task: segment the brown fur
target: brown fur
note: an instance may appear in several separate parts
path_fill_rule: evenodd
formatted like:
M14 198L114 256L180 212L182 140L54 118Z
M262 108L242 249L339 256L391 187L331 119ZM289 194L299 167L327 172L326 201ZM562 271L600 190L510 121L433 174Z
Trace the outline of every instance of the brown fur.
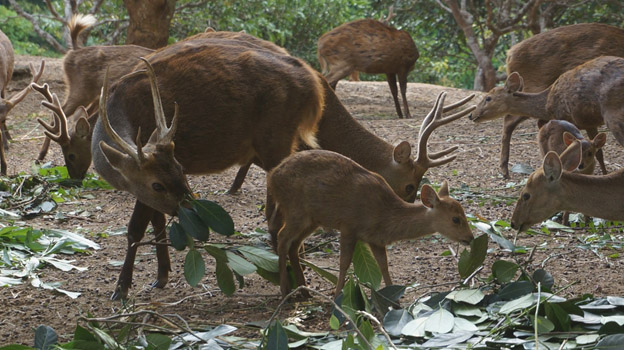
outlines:
M602 55L608 55L624 57L624 29L599 23L586 23L560 27L538 34L515 45L507 53L507 75L517 71L524 79L525 85L524 92L538 92L547 88L563 73L587 61ZM502 174L508 179L509 148L513 131L526 117L519 115L507 115L504 120L503 133L501 144L500 169ZM602 157L602 152L598 152L598 158L604 173L606 170ZM588 130L592 139L598 132L593 133Z
M401 119L403 116L397 94L397 76L399 83L406 117L411 118L406 97L407 75L414 67L416 61L419 57L419 53L414 42L409 33L391 27L379 21L371 19L362 19L343 24L322 35L318 41L318 58L323 72L332 87L336 87L338 81L355 71L373 74L385 74L392 93L397 113Z
M610 220L624 220L624 169L605 175L599 176L582 174L571 172L578 167L581 157L581 149L580 142L573 142L560 156L551 151L545 156L543 166L530 175L527 183L521 193L514 210L511 222L513 228L524 231L532 225L540 222L560 211L569 211L581 213Z
M140 127L144 161L137 163L129 153L118 151L119 147L103 129L102 114L94 130L92 146L94 164L97 171L116 188L128 191L137 197L137 204L128 228L129 247L114 297L124 298L131 283L133 264L136 249L131 243L141 239L150 220L154 226L158 239L164 237L160 223L165 221L163 213L174 214L180 202L189 192L184 174L199 174L219 172L235 164L246 163L256 156L264 169L270 170L293 151L300 139L314 147L313 141L323 107L324 96L320 79L313 69L299 59L266 51L226 44L204 39L181 41L158 51L148 58L155 71L165 114L170 124L175 102L179 107L177 129L175 129L174 144L168 141L162 142L157 134L151 135L156 126L149 79L142 74L129 76L113 85L105 109L112 127L124 141L136 149L135 142ZM168 252L165 247L157 252L159 260L158 279L155 285L161 287L167 283L169 265Z
M340 273L336 290L336 296L342 290L347 270L351 262L356 241L361 240L370 246L380 268L386 285L391 285L385 247L396 241L420 237L437 231L453 240L468 244L473 236L461 205L448 196L448 184L444 183L438 196L428 184L422 187L422 204L407 203L397 196L382 177L367 170L348 158L333 152L321 150L299 151L285 160L267 176L267 190L277 203L277 209L284 219L279 231L277 248L279 259L282 296L287 295L291 289L286 268L286 258L290 259L298 284L305 285L305 279L299 263L298 252L303 241L319 226L340 230ZM270 218L269 226L275 225Z

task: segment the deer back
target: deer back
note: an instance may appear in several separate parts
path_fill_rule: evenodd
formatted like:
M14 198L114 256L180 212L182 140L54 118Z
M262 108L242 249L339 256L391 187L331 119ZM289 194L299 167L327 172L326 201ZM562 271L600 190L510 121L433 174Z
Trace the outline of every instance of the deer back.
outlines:
M563 73L578 66L591 59L604 55L620 56L624 57L624 29L608 25L596 23L584 23L564 26L549 30L526 39L515 45L508 51L506 65L508 74L512 72L518 72L524 79L526 92L538 92L545 89L554 82Z
M239 46L221 45L201 40L176 43L150 56L149 60L157 76L164 114L170 122L176 102L179 107L179 120L175 135L175 161L172 146L163 150L161 158L154 150L153 161L161 166L171 166L179 161L180 168L170 173L163 172L159 169L143 169L151 172L153 181L145 183L143 170L130 165L129 176L123 166L111 164L108 154L102 152L100 141L111 145L110 138L98 120L94 132L92 146L93 160L97 171L115 187L127 190L137 196L138 200L166 213L175 212L177 201L161 198L154 186L168 192L168 182L176 184L172 190L181 192L181 172L195 174L219 172L235 164L246 163L256 155L264 168L269 170L294 150L299 141L315 146L314 136L323 106L323 94L320 80L313 70L301 60L289 56L277 55L267 51L253 50ZM134 74L111 86L106 109L111 126L125 140L134 144L140 127L141 132L139 142L148 148L150 135L156 127L149 79L141 74ZM180 199L185 193L178 193L170 198Z
M14 68L14 53L12 45L8 37L0 30L0 99L6 99L6 90L11 80Z
M367 73L397 73L410 71L419 57L419 53L414 42L409 33L393 28L374 19L362 19L343 24L322 35L318 41L318 57L324 72L327 66L346 65L355 70Z

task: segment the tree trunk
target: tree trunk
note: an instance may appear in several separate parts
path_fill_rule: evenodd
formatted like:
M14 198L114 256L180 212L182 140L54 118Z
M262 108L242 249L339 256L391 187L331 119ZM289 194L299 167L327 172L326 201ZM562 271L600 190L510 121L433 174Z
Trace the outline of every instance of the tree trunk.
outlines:
M130 20L127 35L126 44L132 44L154 49L166 46L168 44L169 30L175 9L176 0L123 0L125 6L128 12Z

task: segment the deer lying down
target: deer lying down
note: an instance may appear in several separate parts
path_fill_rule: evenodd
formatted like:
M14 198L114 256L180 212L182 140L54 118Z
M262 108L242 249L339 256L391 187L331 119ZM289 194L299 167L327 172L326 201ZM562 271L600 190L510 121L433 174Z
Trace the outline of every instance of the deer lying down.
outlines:
M298 253L302 242L320 226L340 230L340 271L335 293L339 295L344 285L347 270L351 262L356 242L360 240L368 244L380 268L386 285L392 285L387 263L386 246L396 241L417 238L437 231L453 240L468 244L473 236L462 207L457 201L449 197L448 185L445 180L438 194L430 185L423 185L421 191L421 203L407 203L396 195L381 176L367 170L350 159L334 152L318 150L296 152L270 172L267 178L267 190L277 203L275 212L282 215L284 224L279 231L277 248L279 259L281 292L284 297L291 291L286 266L286 258L290 259L298 285L305 285L305 279L299 261Z
M602 176L588 175L573 172L581 162L581 145L579 141L574 141L560 156L552 151L546 154L542 167L537 170L530 175L527 183L521 192L512 216L511 227L521 232L527 230L531 225L539 223L560 211L578 212L583 214L610 220L624 220L624 169Z
M469 118L476 122L503 117L508 114L525 116L546 121L556 119L570 122L580 129L585 129L592 138L598 134L597 128L605 123L620 144L624 146L624 112L621 107L624 103L624 58L611 56L600 56L564 73L548 88L540 92L535 93L523 92L523 78L517 73L510 74L504 86L492 89L478 105L475 110ZM607 172L606 168L601 164L603 173Z

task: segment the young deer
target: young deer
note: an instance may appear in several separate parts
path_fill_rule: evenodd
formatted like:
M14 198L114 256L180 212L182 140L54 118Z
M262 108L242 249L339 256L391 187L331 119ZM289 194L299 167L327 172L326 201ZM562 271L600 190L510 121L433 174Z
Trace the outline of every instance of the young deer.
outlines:
M562 74L590 60L603 55L608 55L624 57L624 29L599 23L585 23L560 27L538 34L515 45L508 51L506 65L507 75L517 71L524 79L524 92L539 92L549 87ZM505 116L502 133L500 163L500 170L505 178L509 178L509 159L511 136L516 127L527 118L521 114ZM604 175L607 174L601 150L596 155ZM476 123L503 116L490 115L475 119ZM592 129L588 129L589 138L594 138L598 133Z
M419 53L414 42L409 33L391 27L379 21L372 19L362 19L343 24L322 35L318 41L318 50L317 54L323 73L334 90L338 81L354 71L375 74L385 74L394 100L396 110L399 118L403 118L396 85L398 77L406 118L411 118L406 97L407 75L414 67L416 61L419 57Z
M134 45L93 46L81 47L78 38L81 32L91 26L94 22L93 16L74 15L68 24L73 49L66 54L63 60L64 78L66 88L65 99L62 105L63 115L70 116L65 123L86 126L83 121L89 121L89 135L98 116L94 114L97 108L97 103L106 69L109 68L109 78L114 82L125 74L131 72L137 64L139 58L151 54L154 50ZM65 135L62 130L58 129L60 122L57 118L64 118L55 112L50 124L38 119L39 123L47 130L47 134L54 135L54 140L60 143L69 173L70 177L76 179L82 179L91 162L90 147L85 147L85 143L78 141L83 139L83 135L74 135L71 130ZM49 148L51 138L45 138L36 161L40 162L44 160ZM85 117L83 107L93 106ZM77 141L73 141L75 136Z
M136 196L137 200L128 228L128 252L112 299L125 298L132 281L133 266L137 248L133 243L141 241L149 221L153 226L157 241L165 240L165 214L175 215L179 204L190 193L185 174L202 174L219 172L235 164L246 163L256 155L265 170L269 170L294 151L299 140L312 147L316 146L315 135L322 110L324 96L320 79L314 70L301 60L289 56L201 39L182 41L157 51L146 60L147 78L140 70L119 80L109 90L106 79L100 104L100 117L93 132L92 149L94 166L98 173L116 188L127 191ZM158 277L153 286L162 287L167 283L170 264L167 246L157 245ZM267 195L267 208L273 201Z
M581 160L581 146L579 141L574 141L560 156L555 152L550 152L545 155L543 166L530 175L527 183L521 193L513 213L511 225L520 232L527 230L531 225L539 223L560 211L568 211L581 213L610 220L624 220L624 202L617 198L624 198L624 168L606 175L597 176L582 174L572 171L577 168Z
M321 150L309 150L295 153L270 172L267 178L267 190L276 201L276 213L280 213L284 219L279 231L277 248L279 259L281 293L284 297L291 291L285 260L290 260L298 285L305 285L305 279L299 261L299 249L304 239L310 235L320 226L340 230L340 270L335 293L337 297L344 285L346 273L352 259L356 242L360 240L368 244L379 266L386 285L392 285L387 263L386 246L396 241L417 238L437 231L455 241L469 244L473 236L462 207L457 201L449 197L448 185L445 180L438 194L430 185L423 185L421 191L421 203L407 203L396 195L381 176L367 170L350 159L334 152Z
M624 103L624 58L611 56L600 56L562 74L549 88L537 93L529 93L523 92L523 78L517 73L510 74L504 86L493 88L478 105L470 118L475 121L494 119L508 114L525 116L542 120L567 120L579 128L587 130L589 136L593 138L598 134L597 128L605 123L620 144L624 146L624 114L621 107ZM602 172L606 174L606 167L601 163Z
M569 122L562 120L551 120L539 128L538 137L538 143L542 159L550 150L560 154L572 143L577 140L581 142L582 152L581 163L576 171L583 174L593 175L596 163L595 153L605 145L607 136L602 132L592 139L586 139L575 125Z
M14 53L12 45L8 37L0 30L0 174L7 175L7 166L5 152L8 148L8 142L11 138L6 124L8 113L20 102L26 97L31 90L29 86L15 94L10 99L7 95L7 89L12 77L14 68ZM36 71L31 63L30 68L32 76L32 82L37 83L43 73L45 62L43 59L38 71Z

